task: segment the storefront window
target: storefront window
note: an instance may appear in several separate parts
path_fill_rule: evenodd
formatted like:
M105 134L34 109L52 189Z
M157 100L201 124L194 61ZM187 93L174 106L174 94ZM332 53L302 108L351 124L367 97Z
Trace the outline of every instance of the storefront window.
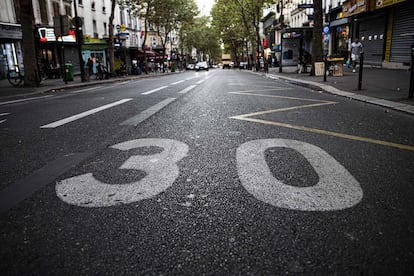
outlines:
M348 55L348 47L350 31L348 25L341 25L343 26L338 26L336 27L335 36L335 42L334 55L347 59Z

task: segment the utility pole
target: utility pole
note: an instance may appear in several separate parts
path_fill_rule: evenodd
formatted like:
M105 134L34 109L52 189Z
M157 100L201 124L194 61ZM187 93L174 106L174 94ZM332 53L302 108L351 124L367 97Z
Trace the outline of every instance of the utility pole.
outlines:
M81 20L78 16L77 12L77 8L76 1L78 0L73 0L74 6L74 12L75 16L74 20L75 26L75 33L77 42L78 50L78 54L80 66L81 81L84 82L88 81L86 79L84 67L84 63L82 53L82 46L83 36L81 24Z

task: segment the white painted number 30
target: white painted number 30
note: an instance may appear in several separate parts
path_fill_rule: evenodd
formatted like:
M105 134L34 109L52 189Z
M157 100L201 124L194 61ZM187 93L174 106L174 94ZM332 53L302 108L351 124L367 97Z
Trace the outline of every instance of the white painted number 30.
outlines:
M255 140L242 144L237 150L237 167L240 180L246 190L259 200L277 207L305 211L326 211L339 210L352 207L362 200L363 193L359 184L351 174L329 154L314 145L294 140L276 139L264 139L262 140ZM146 176L137 182L125 184L108 184L100 182L90 173L77 176L60 181L56 185L56 192L58 197L67 203L84 207L103 207L131 203L152 197L164 191L173 184L179 174L179 169L176 163L185 157L188 151L188 146L182 142L166 139L137 139L114 145L113 148L125 151L142 147L158 147L164 150L160 153L149 155L136 155L129 158L120 168L146 171ZM285 184L273 176L265 160L265 150L275 147L289 148L297 151L307 159L319 176L319 181L314 187L296 187Z

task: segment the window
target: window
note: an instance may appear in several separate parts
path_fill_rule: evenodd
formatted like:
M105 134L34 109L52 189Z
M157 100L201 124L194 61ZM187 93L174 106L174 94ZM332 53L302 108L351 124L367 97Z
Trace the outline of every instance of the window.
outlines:
M71 12L71 6L69 5L65 5L65 13L66 15L71 16L72 15Z
M39 0L40 13L41 17L41 23L44 24L48 24L47 9L46 4L46 0Z
M78 5L82 6L83 4L83 0L78 0Z
M91 3L91 8L94 12L95 10L95 3L93 0Z
M105 0L102 0L102 13L105 14L106 13Z
M99 38L98 32L97 31L97 27L96 20L93 20L93 28L94 38Z
M104 28L104 35L107 35L107 23L104 22L103 24Z
M53 8L54 16L59 16L60 14L60 10L59 3L55 2L53 2Z

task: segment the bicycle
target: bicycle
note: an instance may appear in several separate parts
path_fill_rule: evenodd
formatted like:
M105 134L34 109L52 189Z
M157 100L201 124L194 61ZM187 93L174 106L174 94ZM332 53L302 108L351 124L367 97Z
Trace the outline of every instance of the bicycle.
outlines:
M14 67L16 68L12 69L9 69L7 74L7 78L9 82L12 86L16 87L20 86L22 82L24 79L24 75L22 74L18 64L15 64Z

